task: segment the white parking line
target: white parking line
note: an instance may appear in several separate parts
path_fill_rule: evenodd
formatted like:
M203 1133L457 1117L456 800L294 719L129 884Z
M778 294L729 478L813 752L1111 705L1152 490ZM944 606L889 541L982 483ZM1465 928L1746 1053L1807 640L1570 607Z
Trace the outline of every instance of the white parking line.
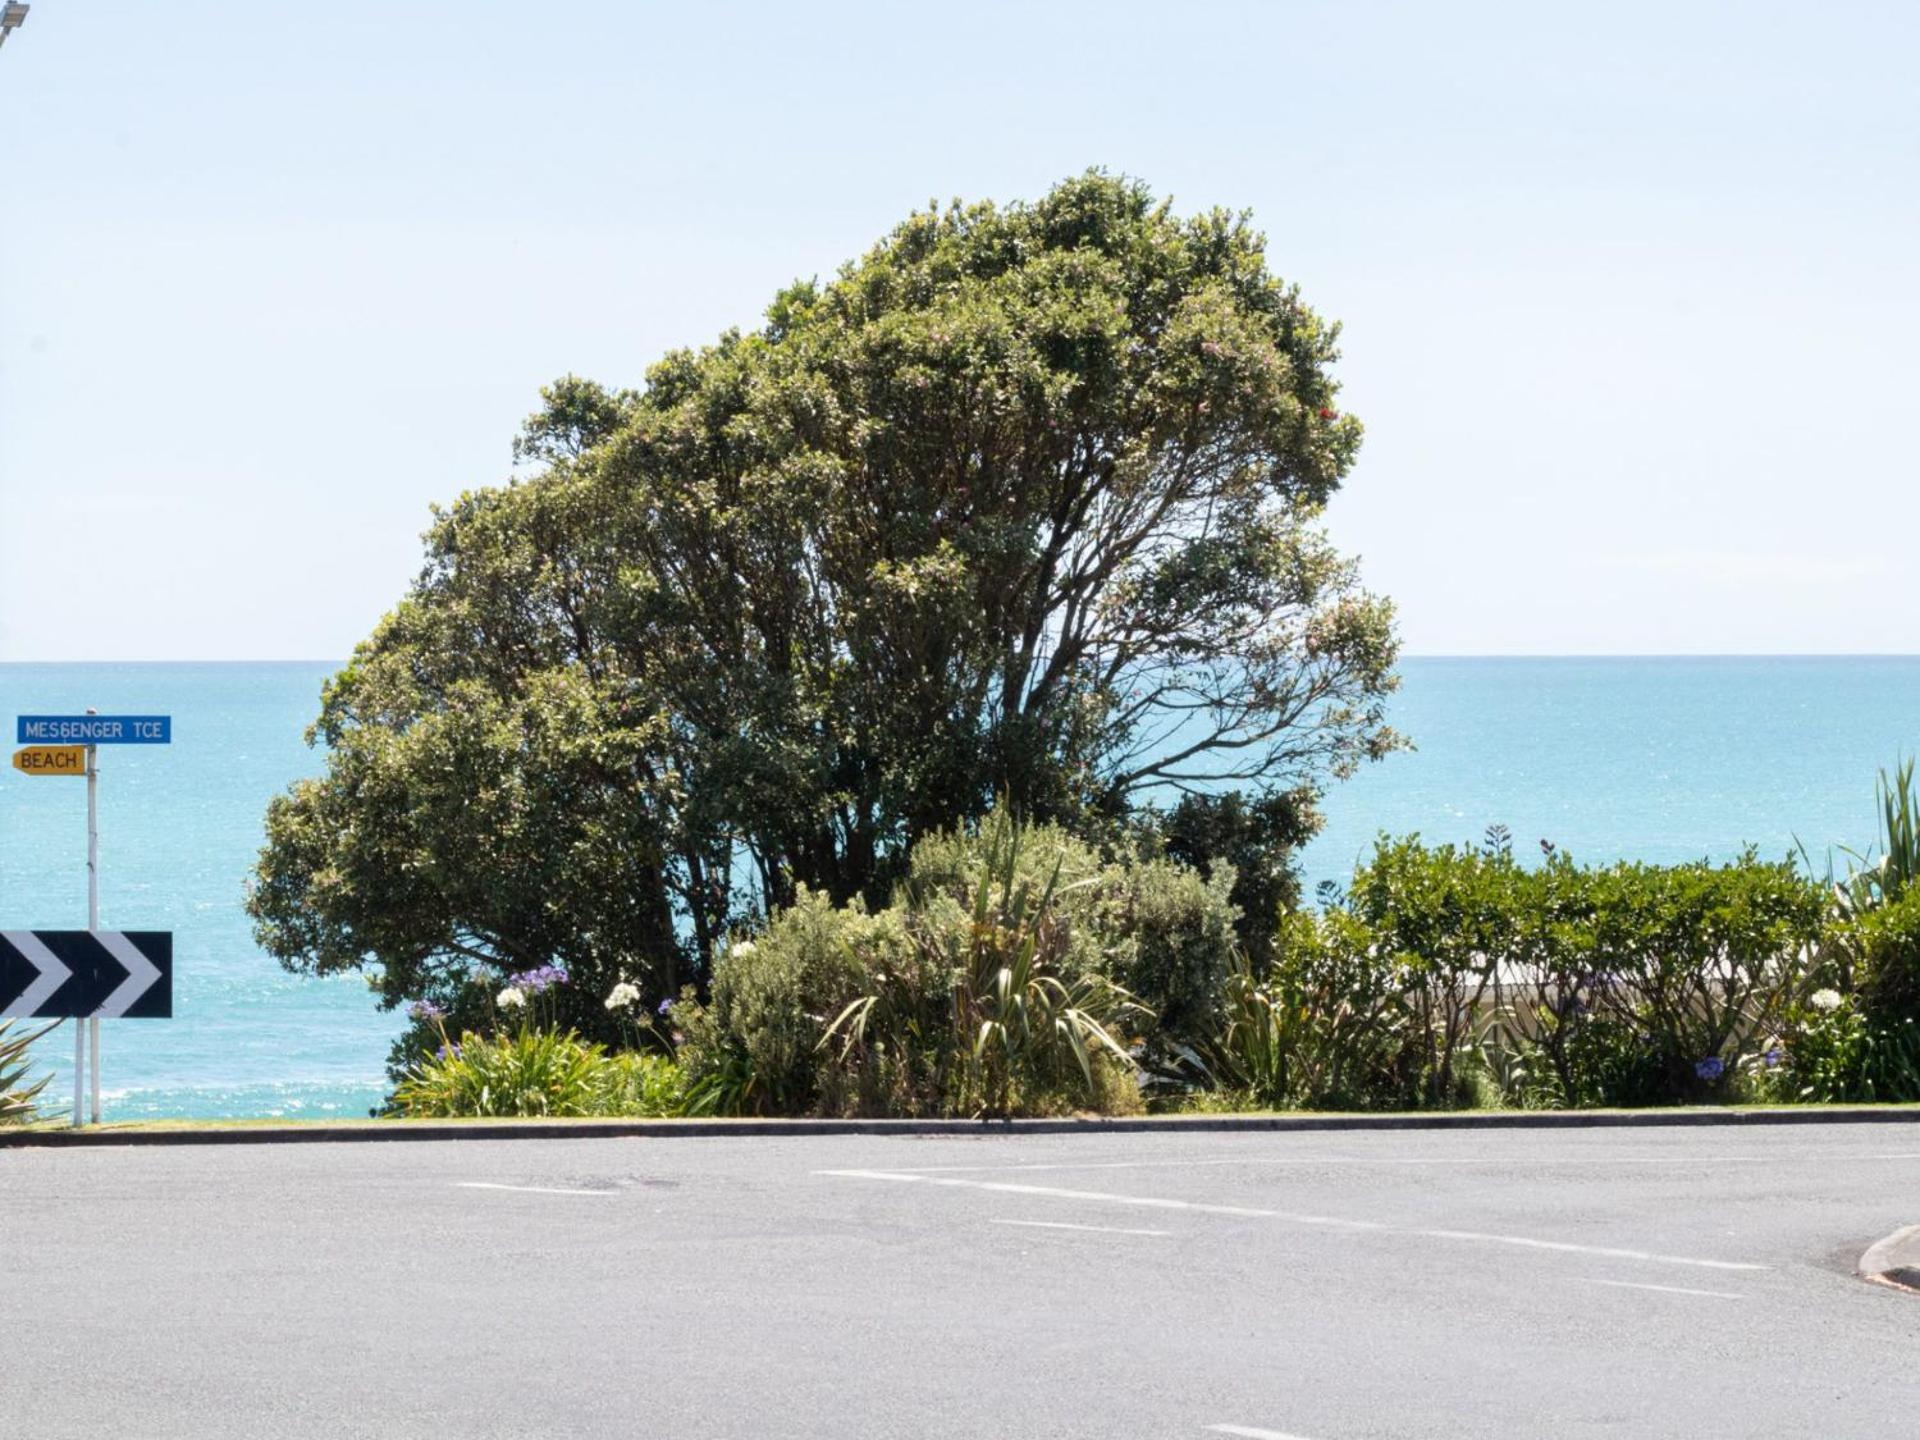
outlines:
M619 1192L610 1190L570 1189L512 1185L488 1182L453 1182L457 1188L463 1188L533 1194L587 1196L612 1196Z
M1735 1293L1612 1280L1596 1279L1590 1283L1615 1288L1623 1288L1686 1296L1740 1300L1746 1297Z
M1353 1218L1105 1192L878 1170L827 1170L813 1173L830 1177L917 1184L1136 1207L1249 1218L1273 1219L1292 1224L1494 1245L1726 1271L1762 1271L1770 1267L1758 1264L1678 1256L1646 1251L1473 1231L1404 1227Z
M1227 1424L1218 1424L1205 1427L1211 1433L1244 1438L1244 1440L1305 1440L1305 1437L1269 1429Z
M1068 1223L1001 1218L994 1218L988 1223L1009 1226L1131 1236L1169 1237L1173 1232L1151 1229L1132 1229Z

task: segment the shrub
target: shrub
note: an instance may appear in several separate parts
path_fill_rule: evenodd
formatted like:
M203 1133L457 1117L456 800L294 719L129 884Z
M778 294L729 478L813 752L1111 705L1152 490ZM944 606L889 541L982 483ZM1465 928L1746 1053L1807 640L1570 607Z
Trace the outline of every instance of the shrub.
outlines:
M1399 1095L1399 1060L1404 1048L1404 1019L1391 965L1380 960L1361 925L1337 910L1323 917L1285 913L1271 933L1273 965L1263 978L1243 959L1224 984L1221 1027L1215 1040L1200 1051L1200 1064L1212 1085L1272 1108L1365 1109L1393 1103Z
M1650 1104L1730 1094L1761 1058L1813 976L1821 931L1822 895L1789 864L1764 864L1750 852L1729 864L1578 866L1552 850L1532 871L1516 863L1501 834L1479 850L1383 839L1344 897L1315 922L1299 921L1283 932L1271 975L1229 987L1222 1047L1244 1057L1248 1037L1263 1032L1246 1018L1252 994L1265 994L1286 1010L1270 1041L1285 1046L1285 1080L1260 1082L1278 1104L1460 1105L1488 1098L1523 1107Z
M1458 1056L1470 1045L1483 1003L1503 968L1529 967L1535 959L1530 944L1536 885L1503 845L1480 850L1424 846L1416 836L1394 841L1383 835L1371 860L1357 869L1344 908L1368 933L1369 954L1385 957L1393 967L1405 1048L1399 1060L1400 1083L1407 1104L1449 1104L1459 1100Z
M673 1018L683 1037L678 1057L688 1073L692 1106L703 1112L793 1114L844 1109L848 1097L819 1046L826 1023L867 988L870 977L904 961L909 948L897 912L869 915L859 903L837 908L826 895L802 888L794 905L779 913L759 937L733 941L716 964L709 1004L700 1007L689 997L673 1007Z
M1786 1034L1785 1070L1770 1087L1777 1098L1813 1102L1908 1102L1920 1100L1920 1019L1871 1016L1853 1000L1825 990L1790 1016Z
M1108 955L1108 973L1148 1014L1149 1048L1198 1040L1219 1028L1223 987L1240 964L1235 926L1239 913L1231 898L1237 875L1232 866L1219 862L1205 879L1195 869L1163 859L1125 861L1105 868L1082 906L1074 894L1064 902L1069 914L1080 911L1082 924Z
M1702 862L1664 867L1625 863L1591 873L1588 900L1591 930L1578 938L1594 947L1592 1011L1635 1027L1672 1100L1724 1093L1734 1076L1767 1046L1807 984L1822 931L1823 896L1790 863L1761 863L1751 851L1723 867Z
M438 1054L417 1064L396 1087L390 1108L407 1117L583 1116L593 1114L604 1091L605 1052L598 1045L582 1041L572 1033L529 1026L513 1033L483 1037L468 1031Z
M734 945L716 965L710 1004L675 1006L691 1108L721 1113L1033 1114L1074 1108L1135 1109L1140 1104L1120 1032L1138 1011L1113 973L1146 953L1174 972L1177 945L1192 942L1182 902L1215 894L1201 882L1183 892L1148 865L1103 866L1093 850L1049 826L1021 826L997 811L977 831L930 835L916 847L892 904L876 914L805 892L755 939ZM1102 928L1102 917L1127 912L1151 917L1125 938Z
M677 1116L684 1110L683 1073L678 1063L660 1054L622 1050L608 1055L599 1070L598 1091L592 1113L607 1116L649 1118Z
M908 892L913 909L907 925L926 972L952 977L946 1026L925 1024L921 1006L901 1007L885 985L845 1007L828 1032L828 1042L840 1037L843 1061L864 1054L890 1033L893 1048L930 1040L936 1054L945 1053L940 1097L949 1109L967 1113L1004 1115L1041 1110L1079 1079L1086 1103L1098 1104L1110 1090L1107 1073L1114 1064L1130 1073L1133 1063L1112 1030L1136 1006L1076 944L1075 926L1057 902L1068 854L1058 851L1043 884L1022 872L1021 855L1030 836L1001 811L982 826L974 869L959 896ZM1098 875L1076 882L1083 889L1099 884Z
M22 1125L35 1118L37 1097L52 1078L51 1072L30 1083L27 1078L32 1066L29 1047L56 1027L50 1024L37 1030L17 1030L10 1021L0 1020L0 1125Z
M1865 1010L1878 1021L1920 1020L1920 885L1905 888L1895 900L1863 913L1847 927L1847 940L1855 957L1855 979Z

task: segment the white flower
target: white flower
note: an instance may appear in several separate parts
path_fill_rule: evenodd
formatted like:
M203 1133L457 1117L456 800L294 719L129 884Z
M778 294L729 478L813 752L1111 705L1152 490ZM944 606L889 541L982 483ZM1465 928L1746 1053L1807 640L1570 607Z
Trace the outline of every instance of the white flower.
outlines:
M627 1009L638 1003L641 998L639 990L632 984L624 981L617 984L605 999L605 1008L611 1012Z
M1810 997L1810 1002L1813 1007L1822 1011L1831 1011L1839 1008L1842 1002L1841 996L1835 990L1823 988L1814 992Z
M735 957L744 957L751 954L754 949L754 943L750 940L743 940L730 947L730 954Z
M527 997L521 989L514 987L507 987L499 992L496 998L497 1004L503 1008L519 1008L526 1004Z

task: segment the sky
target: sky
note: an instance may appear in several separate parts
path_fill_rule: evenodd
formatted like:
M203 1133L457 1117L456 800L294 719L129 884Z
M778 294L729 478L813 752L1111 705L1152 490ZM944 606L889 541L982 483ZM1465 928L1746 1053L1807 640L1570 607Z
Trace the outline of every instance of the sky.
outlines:
M929 200L1030 198L1091 164L1142 178L1180 209L1249 208L1268 236L1272 266L1343 327L1342 404L1367 423L1366 446L1327 523L1374 588L1395 598L1409 654L1910 653L1920 649L1920 488L1911 436L1920 368L1920 108L1912 97L1920 8L1910 4L1176 4L752 5L399 0L365 5L189 0L33 0L28 22L0 50L0 660L342 659L407 588L431 505L508 477L511 438L544 383L566 372L633 386L661 353L752 323L794 277L827 276Z

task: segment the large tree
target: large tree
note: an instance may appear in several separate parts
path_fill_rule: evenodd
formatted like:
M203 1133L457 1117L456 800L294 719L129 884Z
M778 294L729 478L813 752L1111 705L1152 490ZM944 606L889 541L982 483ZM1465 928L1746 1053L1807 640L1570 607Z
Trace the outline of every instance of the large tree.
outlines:
M470 980L558 959L598 985L621 973L659 991L700 978L729 929L807 885L841 898L883 896L916 836L978 816L999 794L1025 813L1110 839L1170 797L1238 792L1270 814L1397 743L1382 717L1396 651L1390 604L1368 593L1319 527L1322 508L1353 464L1362 429L1336 406L1336 331L1272 274L1248 217L1215 211L1181 219L1137 182L1089 172L1031 204L954 206L916 214L829 284L798 283L775 299L762 329L662 359L637 393L562 380L515 445L527 474L437 512L419 581L329 685L314 736L328 746L328 772L275 801L251 904L264 945L293 968L322 971L370 966L385 999L460 997Z

